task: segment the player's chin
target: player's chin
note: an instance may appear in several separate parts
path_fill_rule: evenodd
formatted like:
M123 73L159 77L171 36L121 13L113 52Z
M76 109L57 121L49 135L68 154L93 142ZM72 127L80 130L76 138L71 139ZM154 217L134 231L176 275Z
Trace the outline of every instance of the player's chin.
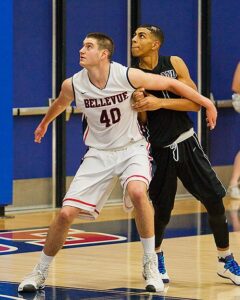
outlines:
M80 66L85 67L86 64L85 64L83 60L80 60L79 63Z
M138 50L133 48L132 47L131 52L133 57L138 57L140 54Z

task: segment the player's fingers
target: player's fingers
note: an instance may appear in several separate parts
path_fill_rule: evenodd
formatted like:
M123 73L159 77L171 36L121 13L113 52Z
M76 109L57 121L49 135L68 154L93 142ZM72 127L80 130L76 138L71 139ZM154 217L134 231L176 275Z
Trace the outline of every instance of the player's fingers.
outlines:
M146 103L139 102L135 104L134 103L133 108L134 110L139 111L139 109L143 110L144 112L145 104Z
M34 140L36 143L41 143L41 138L42 140L43 136L39 131L38 133L36 130Z
M212 119L208 119L207 117L206 122L207 120L207 125L211 131L212 130L216 127L215 126L216 122L215 124L214 121Z
M35 136L34 142L39 143L41 143L41 138L36 138Z
M144 93L142 92L137 92L135 96L136 101L137 100L140 100L144 98Z
M144 93L145 89L146 88L139 88L135 91L137 92L141 92Z

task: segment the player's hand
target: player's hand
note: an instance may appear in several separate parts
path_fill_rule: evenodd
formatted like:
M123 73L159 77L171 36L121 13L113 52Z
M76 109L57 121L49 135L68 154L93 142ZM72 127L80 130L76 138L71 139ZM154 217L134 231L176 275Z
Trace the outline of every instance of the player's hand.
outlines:
M151 95L151 96L144 97L144 98L138 101L132 105L133 109L137 111L137 112L152 111L156 110L160 108L161 108L161 101L156 97Z
M212 130L215 128L217 119L217 111L215 106L212 102L211 105L207 108L206 109L206 119L207 125L211 131Z
M139 88L135 90L132 95L132 98L134 102L135 103L143 99L144 99L145 95L145 89L143 88Z
M34 133L34 141L37 143L41 143L41 140L44 136L47 130L47 126L44 126L40 124L36 129Z

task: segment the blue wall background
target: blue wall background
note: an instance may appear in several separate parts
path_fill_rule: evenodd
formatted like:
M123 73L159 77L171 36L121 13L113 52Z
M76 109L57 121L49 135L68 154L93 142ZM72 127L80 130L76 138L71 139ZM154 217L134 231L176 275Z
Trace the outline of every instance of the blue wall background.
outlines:
M13 157L12 134L13 119L12 118L12 105L13 75L12 71L13 61L13 29L12 25L13 21L13 1L0 1L0 76L1 92L0 115L0 142L1 140L0 149L0 206L4 206L12 203L12 188L13 166Z
M48 99L51 95L52 19L52 13L51 0L23 0L14 2L14 31L13 107L48 106ZM66 56L67 68L66 72L68 77L79 70L79 51L86 33L94 31L102 31L113 37L116 45L114 60L127 64L127 0L67 0L67 20L66 25L67 43ZM177 55L183 58L189 68L192 77L196 83L197 74L197 0L141 0L141 22L157 24L164 30L166 39L161 51L162 55ZM212 0L212 91L216 99L231 99L231 84L232 76L238 60L240 60L240 37L239 33L240 15L240 1L230 0ZM47 177L51 177L51 127L40 145L33 143L33 132L42 117L36 116L32 117L14 117L14 179L21 179ZM211 147L210 158L213 165L227 165L232 164L235 153L239 147L240 117L233 109L219 109L218 123L216 129L210 133L211 139ZM73 115L67 125L67 175L73 175L77 169L85 149L81 141L81 115ZM196 114L191 114L192 118L196 121Z
M51 98L52 92L51 88L52 68L51 62L52 60L52 3L48 0L23 0L19 1L14 1L14 19L13 23L14 45L13 72L14 76L13 93L13 107L36 107L48 105L48 98ZM39 145L34 143L34 131L42 117L36 116L28 116L26 117L14 117L14 134L13 138L14 146L14 179L49 177L51 176L51 132L50 127L43 143Z
M240 27L240 1L233 0L227 1L221 1L213 0L212 3L212 58L211 62L212 72L211 76L212 84L212 91L215 99L231 99L232 92L231 89L232 80L234 71L240 58L240 35L239 31ZM240 114L231 109L219 109L218 121L216 129L211 134L211 149L210 156L211 160L214 165L225 165L232 164L235 155L240 148Z

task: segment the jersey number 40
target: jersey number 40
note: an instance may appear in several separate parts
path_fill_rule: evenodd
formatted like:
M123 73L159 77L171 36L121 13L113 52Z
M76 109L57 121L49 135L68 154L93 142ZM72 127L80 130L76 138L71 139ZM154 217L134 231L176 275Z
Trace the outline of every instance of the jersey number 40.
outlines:
M100 122L105 124L107 128L108 127L112 125L120 121L121 115L120 109L118 108L113 108L108 111L109 110L103 110L100 117Z

